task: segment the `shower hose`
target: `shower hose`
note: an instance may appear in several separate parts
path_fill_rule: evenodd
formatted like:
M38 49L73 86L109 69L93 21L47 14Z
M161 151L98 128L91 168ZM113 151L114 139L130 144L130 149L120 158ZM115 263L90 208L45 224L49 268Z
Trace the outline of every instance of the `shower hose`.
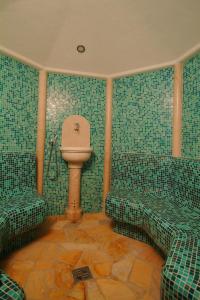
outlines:
M47 171L47 176L50 180L55 181L58 179L59 173L58 163L57 154L57 136L55 133L52 139L51 139L49 143L50 143L50 153L48 162ZM53 162L53 155L55 159L55 161L56 171L54 176L52 177L50 177L50 169L51 165Z

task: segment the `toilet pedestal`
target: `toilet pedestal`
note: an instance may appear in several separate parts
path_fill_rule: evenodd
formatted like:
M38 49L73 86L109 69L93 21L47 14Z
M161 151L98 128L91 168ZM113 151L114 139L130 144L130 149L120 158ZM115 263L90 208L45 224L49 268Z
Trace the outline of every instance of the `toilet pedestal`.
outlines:
M69 162L69 187L68 202L68 206L66 211L68 220L69 220L72 222L77 222L80 218L82 214L82 211L80 207L80 186L81 172L82 164L79 163L75 164L76 163L70 164Z

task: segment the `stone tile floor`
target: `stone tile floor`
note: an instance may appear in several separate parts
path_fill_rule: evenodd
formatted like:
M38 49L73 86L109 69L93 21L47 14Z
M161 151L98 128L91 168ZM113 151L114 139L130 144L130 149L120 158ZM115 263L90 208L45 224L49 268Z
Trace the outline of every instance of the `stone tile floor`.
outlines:
M117 300L159 300L160 280L161 269L164 261L154 249L144 243L120 235L113 232L110 220L99 212L98 214L85 214L80 223L74 224L70 223L62 217L53 217L48 219L41 229L41 234L39 238L21 249L14 252L5 259L0 261L0 268L4 269L8 274L24 288L26 295L26 300ZM70 270L83 266L89 266L94 278L86 281L80 282L75 284Z

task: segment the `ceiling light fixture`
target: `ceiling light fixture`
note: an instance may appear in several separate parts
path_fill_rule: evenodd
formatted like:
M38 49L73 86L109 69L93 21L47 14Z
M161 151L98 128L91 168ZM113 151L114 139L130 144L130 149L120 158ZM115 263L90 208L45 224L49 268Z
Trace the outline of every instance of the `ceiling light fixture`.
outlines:
M86 52L85 51L85 46L83 45L78 45L77 48L77 52L82 53Z

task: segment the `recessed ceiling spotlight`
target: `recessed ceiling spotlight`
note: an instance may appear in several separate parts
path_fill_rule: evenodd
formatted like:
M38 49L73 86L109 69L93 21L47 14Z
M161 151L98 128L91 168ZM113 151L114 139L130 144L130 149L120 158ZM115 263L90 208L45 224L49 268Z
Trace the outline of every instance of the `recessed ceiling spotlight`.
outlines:
M86 52L85 51L85 46L83 45L78 45L77 48L77 52L82 53Z

